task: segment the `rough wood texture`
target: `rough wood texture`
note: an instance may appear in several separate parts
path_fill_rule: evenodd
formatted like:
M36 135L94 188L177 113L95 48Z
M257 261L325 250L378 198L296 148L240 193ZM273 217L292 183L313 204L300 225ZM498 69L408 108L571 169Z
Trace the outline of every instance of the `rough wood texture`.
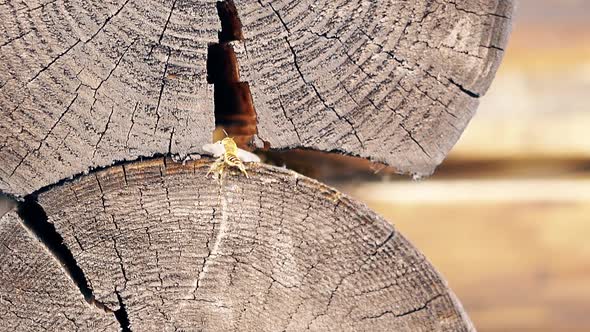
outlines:
M8 197L3 195L0 195L0 217L1 217L5 214L11 210L16 206L16 202Z
M442 331L472 331L473 327L444 281L420 253L388 223L362 205L319 183L287 170L263 165L251 166L251 179L230 173L222 186L205 176L208 163L175 164L170 160L158 159L112 167L55 187L39 196L39 201L92 288L94 298L115 311L123 304L133 331ZM3 229L1 242L12 248L17 241L20 248L31 247L24 259L55 266L47 253L25 236L16 236L22 232L11 211L1 222ZM20 269L9 269L1 286L4 295L14 297L13 278L35 283L46 280L64 280L64 293L73 288L61 272L45 273L29 263L20 263ZM47 300L45 312L58 312L65 309ZM2 252L2 259L20 261L20 256ZM80 295L68 297L82 301Z
M500 62L507 39L513 6L512 0L442 1L423 0L411 1L284 1L253 0L237 2L245 33L245 42L239 62L242 70L241 79L249 82L258 115L258 132L260 138L279 148L299 146L326 151L337 151L365 157L391 165L400 172L421 175L430 174L443 159L459 137L476 109L479 97L486 92Z
M354 154L388 163L401 172L429 174L444 157L462 132L477 106L477 97L486 91L502 56L512 10L512 0L438 0L349 2L345 1L249 1L236 1L245 40L236 44L242 73L241 79L250 85L258 119L258 143L264 140L273 148L301 147ZM32 3L10 0L0 5L0 191L22 195L94 167L156 154L185 154L200 151L202 145L209 142L214 122L212 87L206 81L207 44L218 41L217 30L221 27L214 0L188 0L49 1Z
M0 218L0 331L119 331L119 325L114 316L93 306L89 306L74 284L63 271L58 264L44 248L42 244L25 230L17 214L13 211Z
M200 150L203 143L209 142L214 126L213 93L206 80L207 44L217 40L218 19L214 1L81 1L65 2L57 0L34 5L19 1L10 1L0 4L0 166L0 189L10 193L23 194L97 166L109 165L113 161L167 153L183 154Z

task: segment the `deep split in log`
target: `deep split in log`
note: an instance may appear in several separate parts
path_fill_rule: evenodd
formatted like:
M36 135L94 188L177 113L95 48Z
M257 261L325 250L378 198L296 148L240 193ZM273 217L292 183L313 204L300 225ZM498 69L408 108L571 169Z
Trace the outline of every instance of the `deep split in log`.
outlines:
M0 219L0 255L3 262L0 267L0 329L27 330L114 330L125 327L133 331L199 330L208 331L415 331L419 330L468 331L473 329L452 293L438 274L422 255L388 223L360 204L330 188L291 171L264 165L250 165L251 180L237 174L228 174L222 186L205 176L209 164L208 160L179 164L159 158L154 160L120 165L67 182L39 194L37 198L40 209L36 215L24 215L25 223L12 211ZM35 237L37 227L53 228L54 238ZM107 310L85 304L88 293ZM58 267L60 263L66 265L65 272ZM79 271L71 272L74 264Z
M253 138L257 131L257 118L248 82L241 82L239 72L237 59L231 42L236 42L244 40L241 24L234 2L230 0L216 2L222 29L219 33L219 43L210 44L208 48L207 69L207 76L209 84L214 84L215 125L216 129L213 135L213 141L217 141L228 135L234 139L240 148L247 149L252 149Z
M112 310L96 300L86 278L82 270L61 236L56 230L54 224L50 223L44 210L36 201L36 197L31 197L27 197L25 201L19 204L17 213L20 218L23 227L39 240L47 250L61 266L65 273L74 283L87 303L103 311L112 313L119 323L123 332L129 331L129 323L127 313L119 293L116 298L120 301L118 310Z

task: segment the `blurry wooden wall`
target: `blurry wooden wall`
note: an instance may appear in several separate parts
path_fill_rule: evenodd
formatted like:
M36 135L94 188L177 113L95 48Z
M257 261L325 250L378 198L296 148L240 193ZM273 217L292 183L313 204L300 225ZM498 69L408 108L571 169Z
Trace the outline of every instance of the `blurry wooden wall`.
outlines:
M479 331L590 331L590 210L590 179L576 181L552 179L454 179L441 180L431 179L422 182L374 183L362 183L342 189L363 201L390 221L423 252L445 277L464 305Z

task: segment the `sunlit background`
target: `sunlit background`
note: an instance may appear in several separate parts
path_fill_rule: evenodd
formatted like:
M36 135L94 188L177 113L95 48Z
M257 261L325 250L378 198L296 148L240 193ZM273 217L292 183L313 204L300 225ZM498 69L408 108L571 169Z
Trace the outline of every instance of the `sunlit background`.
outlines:
M513 30L503 63L490 90L482 100L477 114L448 159L432 177L423 181L365 182L353 186L339 185L341 189L362 201L391 221L422 251L445 277L462 302L479 331L590 331L590 1L519 0Z

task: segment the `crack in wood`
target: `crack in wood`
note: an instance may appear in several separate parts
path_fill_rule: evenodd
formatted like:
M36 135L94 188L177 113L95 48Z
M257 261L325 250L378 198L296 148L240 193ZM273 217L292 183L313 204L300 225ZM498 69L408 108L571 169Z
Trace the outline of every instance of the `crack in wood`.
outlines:
M26 32L22 33L19 35L13 38L8 39L6 42L0 44L0 48L4 47L15 41L23 38L29 34L33 31L35 30L33 29L30 30Z
M160 45L164 35L169 23L176 5L177 0L175 0L173 3L166 21L164 25L163 29L158 39L158 42L156 42Z
M289 35L291 33L290 30L280 14L279 13L274 7L271 2L270 4L269 2L269 6L274 13L278 18L283 26ZM259 0L260 5L262 6L262 2Z
M479 98L480 96L480 94L470 90L466 88L461 84L455 81L451 78L448 78L449 82L457 87L464 93L473 98Z
M298 63L297 54L294 49L289 40L286 36L285 40L292 54L294 66L305 85L311 87L315 94L323 105L327 109L331 110L336 116L340 120L344 120L351 127L352 133L356 139L359 143L362 149L364 149L364 144L357 132L351 120L344 116L339 114L334 107L328 105L327 101L325 99L319 92L317 88L313 83L308 81L304 76Z
M198 274L197 278L194 283L193 288L191 291L194 300L198 300L196 294L200 286L201 281L206 271L207 262L210 257L212 253L212 249L210 247L211 240L215 235L216 227L215 220L216 210L214 207L212 210L211 223L212 223L211 236L207 237L205 246L208 250L207 255L203 259L200 270Z
M100 135L98 140L96 144L93 152L92 157L94 160L97 151L98 151L99 146L104 136L108 130L110 125L112 116L114 112L114 106L112 106L111 109L111 111L108 117L107 121L103 130Z
M72 253L65 243L63 238L57 231L54 225L48 221L46 212L33 196L27 196L24 200L18 204L17 212L22 221L23 226L39 240L47 250L58 262L68 276L78 288L80 292L88 303L107 312L111 310L94 298L93 290L89 285L87 279Z
M126 307L121 296L119 292L115 292L119 303L119 309L115 311L114 312L115 317L120 324L122 332L129 332L133 331L130 328L130 324L127 311L126 312Z
M356 29L368 38L370 43L379 47L381 51L391 57L395 61L408 71L412 71L417 70L422 71L424 74L433 79L442 85L447 86L443 80L439 77L437 75L433 75L430 70L433 68L426 69L419 67L412 66L408 65L406 59L401 59L394 54L393 50L396 46L393 47L392 50L385 50L384 46L376 42L371 36L361 29ZM460 84L453 79L447 77L443 77L450 83L458 88L462 92L473 98L480 98L481 94L467 89L461 84ZM444 111L448 114L455 118L458 117L447 109L449 105L445 105L440 103L445 106ZM424 44L428 47L432 49L438 49L425 42ZM481 58L468 53L464 54L480 59ZM421 91L426 97L430 97L425 93ZM454 51L456 51L455 49L449 48ZM441 47L445 47L444 45L440 45ZM485 47L485 46L480 45L480 47ZM438 101L437 99L432 101ZM488 48L494 48L492 47L487 47ZM400 88L404 88L400 86Z
M423 305L420 306L401 313L396 313L392 310L387 310L375 315L362 317L359 319L362 320L378 319L388 315L392 315L397 318L403 317L428 309L429 305L436 300L446 295L447 294L438 294L433 297L425 301Z
M17 207L17 212L22 222L23 227L35 236L36 238L60 265L66 274L76 286L87 303L107 313L113 314L119 323L123 332L131 332L129 325L129 321L124 303L118 291L115 291L119 302L119 309L113 310L95 298L93 290L84 272L76 260L72 252L66 245L64 240L55 227L48 219L47 215L44 209L38 202L36 196L30 195L25 197L24 201L20 202ZM118 255L116 244L113 245ZM118 259L122 259L120 255ZM121 260L121 268L123 268Z
M375 245L375 249L364 259L358 267L344 275L340 279L335 286L330 292L326 305L322 312L314 316L308 323L306 327L306 331L311 329L311 327L315 321L316 321L321 317L326 316L333 301L335 295L346 279L351 277L361 271L367 264L371 260L378 254L383 247L395 237L397 233L395 230L391 230L391 231L385 239L379 243ZM339 205L340 201L338 201L335 206L335 210L338 205Z
M470 14L481 17L489 16L496 17L507 20L511 19L511 16L504 15L497 13L488 12L482 13L460 7L455 1L448 1L449 4L453 5L456 10L462 12Z
M218 38L220 43L225 43L240 40L244 40L241 21L238 14L237 9L233 0L226 0L224 1L218 1L216 5L221 24L222 29L218 34Z
M90 108L90 110L91 114L93 110L96 102L97 102L97 94L100 89L105 82L108 81L114 72L118 67L129 50L136 42L139 38L135 38L123 51L121 55L116 61L113 67L109 72L105 78L100 80L100 81L96 88L94 88L89 86L90 89L93 90L93 97L92 95L93 100L92 104ZM75 76L78 77L79 73ZM87 85L83 84L81 85L85 86Z
M26 153L8 176L10 179L14 175L17 170L23 163L28 156L35 153L39 151L48 138L52 133L53 131L69 111L72 106L76 101L79 96L79 88L83 85L80 83L74 92L76 93L74 97L70 102L64 111L60 114L58 118L51 127L45 136L41 140L36 148L32 150L26 152Z
M291 117L288 115L286 110L282 102L282 98L279 90L277 88L277 93L278 97L279 105L286 119L290 122L297 137L300 143L301 141L302 143L302 139L300 135L296 125L293 120L293 117Z
M71 45L65 50L54 58L47 64L40 69L32 78L28 80L27 84L29 84L36 80L40 75L48 69L56 62L64 56L79 44L81 40L79 38L75 43Z
M135 124L135 116L139 103L139 101L137 101L132 112L130 119L131 124L127 133L126 137L126 141L125 145L128 149L129 147L129 139L133 128Z
M166 77L168 69L170 57L171 57L171 49L167 47L167 55L166 60L164 66L163 73L161 79L161 84L159 94L155 111L156 118L156 122L154 128L154 134L156 133L161 117L159 111L164 90L166 86L166 81L167 83Z
M108 16L107 17L103 23L99 28L88 40L84 41L85 45L91 41L104 29L111 20L112 19L119 14L128 3L131 0L126 0L112 15Z
M44 3L32 8L28 7L28 5L24 6L26 7L17 8L14 12L14 14L25 13L31 13L39 9L43 9L47 6L56 2L58 1L56 0L51 0L51 1Z
M238 61L231 43L237 41L243 41L242 25L233 0L217 1L217 9L221 24L221 29L218 34L219 42L210 44L208 48L207 65L207 82L214 85L214 92L215 126L224 130L228 135L232 136L240 148L251 148L253 138L257 133L257 118L250 89L249 82L240 82ZM221 137L214 137L215 141Z

